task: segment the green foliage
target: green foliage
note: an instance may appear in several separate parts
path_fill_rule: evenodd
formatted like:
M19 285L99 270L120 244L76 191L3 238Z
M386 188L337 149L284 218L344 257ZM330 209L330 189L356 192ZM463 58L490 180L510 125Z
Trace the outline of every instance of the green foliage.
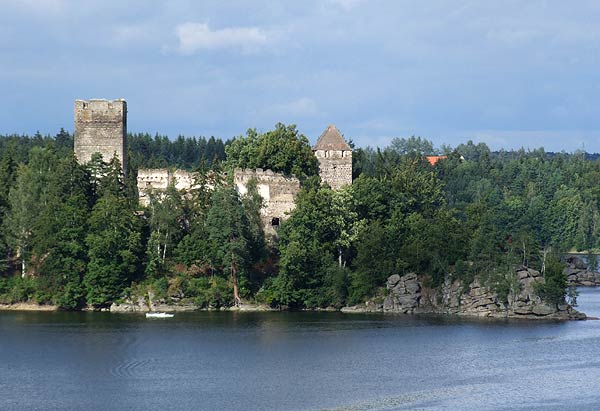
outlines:
M211 249L214 264L219 267L225 272L237 269L243 269L247 265L248 253L247 245L249 241L250 234L248 230L249 223L245 214L241 200L236 190L231 187L225 187L215 191L212 197L212 205L207 215L206 224L208 239L212 246Z
M147 133L135 133L127 136L129 163L134 170L145 168L167 168L174 167L189 170L195 170L201 162L210 166L219 162L225 160L225 145L221 139L198 137L190 137L178 136L175 140L171 140L168 136L156 134L153 138Z
M353 262L353 270L350 275L349 294L349 304L354 305L363 302L369 297L375 294L375 290L383 284L389 276L395 273L395 253L389 239L389 234L380 221L374 221L369 225L360 233L356 243L357 254Z
M5 220L6 239L9 246L13 248L20 257L21 265L21 276L26 275L28 265L31 255L31 247L38 229L41 225L40 218L48 202L49 191L51 187L51 177L57 161L55 153L51 150L34 147L31 152L28 165L21 164L16 173L16 181L9 194L9 200L10 208Z
M259 222L258 214L261 205L256 203L256 188L250 190L250 195L242 199L234 188L230 186L223 186L215 190L211 198L211 206L207 214L205 222L205 228L207 236L208 262L222 277L231 279L235 303L239 305L241 297L248 295L249 277L253 264L261 257L261 251L264 246L264 236L261 228L256 226Z
M14 146L9 146L2 154L0 158L0 275L8 269L8 255L9 247L7 243L7 239L4 233L3 227L5 227L5 219L10 210L10 204L9 195L10 191L14 185L16 176L17 164L14 157Z
M130 203L123 193L114 193L114 180L108 180L108 187L99 187L104 194L96 203L92 209L89 220L89 231L85 239L89 263L83 281L85 286L87 303L96 307L106 306L119 298L125 288L133 278L138 268L138 262L141 245L141 236L139 222L133 211L130 207ZM119 167L117 163L111 167Z
M286 274L280 273L275 277L268 278L264 283L262 287L258 292L256 296L256 300L262 303L266 303L272 306L284 305L291 306L297 304L300 300L299 293L295 286L292 278Z
M167 299L168 295L169 283L168 279L165 277L161 277L153 280L151 283L150 287L154 293L154 299Z
M394 151L401 155L412 155L421 156L434 155L440 153L436 150L435 150L432 142L426 139L419 137L412 136L409 138L393 138L390 144L389 148Z
M30 277L24 277L16 276L9 278L0 278L0 303L7 304L22 302L33 301L36 293L36 287L35 280Z
M537 291L541 298L548 303L556 305L564 304L567 293L567 277L563 270L565 266L556 254L552 253L546 258L544 276L545 282L538 287Z
M46 295L45 300L57 304L60 308L73 309L80 307L83 303L83 291L81 280L86 269L87 259L85 244L85 240L89 210L88 198L90 194L89 176L82 167L78 165L72 155L60 160L50 177L50 188L47 201L47 207L42 211L37 235L33 242L33 253L42 257L36 269L38 276L38 290L40 297L36 299L41 302L41 295Z
M175 247L184 235L184 204L182 195L175 187L175 181L171 181L168 185L167 190L163 193L150 193L148 211L150 234L146 250L146 255L147 259L145 272L149 276L157 276L166 273L167 258L171 256Z
M287 125L277 123L274 130L261 134L254 129L248 130L246 137L239 136L226 146L227 162L229 169L242 168L261 168L296 176L301 179L317 175L318 169L317 161L312 152L308 139L298 132L295 125Z
M517 265L517 258L513 255L506 255L506 260L493 267L489 268L489 271L480 274L485 285L495 292L501 302L505 304L508 303L514 303L514 301L509 301L509 297L514 298L520 291L520 283L515 268Z
M202 308L217 308L231 306L234 302L233 291L230 283L224 278L214 276L212 277L208 277L194 278L190 280L186 288L186 295L193 298L195 303Z
M253 130L227 144L227 168L266 168L301 177L303 189L296 199L296 208L279 229L279 238L269 245L265 244L261 215L262 202L255 183L248 183L248 192L241 197L227 181L220 168L226 153L222 140L180 137L172 142L164 136L134 135L129 137L129 178L124 178L116 159L95 158L85 167L78 166L72 154L72 137L62 129L56 136L0 136L0 298L4 301L33 301L56 304L65 309L77 309L87 304L101 308L122 297L134 282L167 300L181 291L205 307L230 306L243 298L296 308L337 307L380 296L388 275L417 272L436 287L449 275L468 284L478 275L505 301L519 291L513 267L520 265L544 271L545 284L538 289L544 300L557 305L576 296L569 294L560 264L548 257L548 250L579 250L591 253L600 247L600 160L580 154L547 153L543 149L493 152L484 144L465 143L454 148L436 149L430 141L417 137L394 139L388 147L354 149L354 184L336 192L321 186L315 159L307 139L293 126L279 125L264 134ZM137 167L179 167L198 171L194 189L184 196L171 185L165 193L151 195L150 206L140 213L136 197L135 179ZM432 167L422 156L443 153L448 157Z

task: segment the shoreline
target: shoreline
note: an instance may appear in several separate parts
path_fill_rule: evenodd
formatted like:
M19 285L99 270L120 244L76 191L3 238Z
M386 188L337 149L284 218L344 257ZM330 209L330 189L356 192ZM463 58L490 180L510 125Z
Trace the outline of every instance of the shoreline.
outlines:
M55 311L59 311L59 307L52 305L41 305L36 303L26 302L19 302L21 303L4 304L0 304L0 311L35 311L44 312Z
M357 314L375 314L408 316L419 315L441 315L453 318L469 320L469 319L490 320L512 320L531 321L535 322L542 321L575 321L598 320L598 317L591 317L584 314L585 318L569 318L550 316L497 315L489 316L461 313L435 312L427 311L411 313L388 312L381 310L364 309L363 307L351 306L338 309L329 308L293 310L272 308L264 305L250 304L243 304L239 307L209 308L193 308L188 305L182 307L174 305L170 306L164 305L157 307L155 311L174 313L199 311L202 312L244 312L248 313L267 312L306 312L308 313L337 312L350 315ZM61 311L58 306L50 305L41 305L36 303L26 302L21 303L7 304L0 304L0 311L46 312L56 312ZM79 310L71 310L74 312L103 312L115 314L144 314L152 311L148 310L116 310L106 309L92 310L84 308Z

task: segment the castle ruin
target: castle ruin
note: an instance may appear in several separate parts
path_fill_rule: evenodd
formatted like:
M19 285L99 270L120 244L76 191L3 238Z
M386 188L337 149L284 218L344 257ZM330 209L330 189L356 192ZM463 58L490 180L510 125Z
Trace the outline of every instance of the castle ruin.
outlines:
M170 183L174 184L176 189L182 191L188 191L194 188L195 182L193 173L184 170L174 169L176 170L164 169L139 169L137 176L137 183L139 202L144 206L150 205L150 192L157 192L166 191Z
M75 138L74 149L76 157L81 164L89 163L94 153L100 153L104 161L110 161L115 154L126 171L126 160L127 106L124 99L111 100L75 100ZM295 198L300 189L299 179L268 170L235 169L233 178L236 189L242 195L248 192L248 185L251 180L256 181L258 191L264 201L261 217L266 234L274 235L280 223L286 219L295 206ZM352 149L334 125L329 125L312 149L319 163L319 173L323 182L335 190L352 183ZM177 190L188 192L194 188L195 182L194 174L183 170L155 169L139 169L137 177L137 184L140 204L147 206L150 201L150 193L165 191L173 181Z
M261 212L261 217L265 234L274 236L281 222L288 218L289 214L295 208L295 198L300 189L300 183L298 179L294 177L287 177L280 173L276 173L270 170L258 169L254 170L248 169L236 169L234 172L234 183L238 192L242 195L246 194L248 185L251 180L256 181L258 192L263 199L264 203Z
M352 184L352 150L335 125L329 125L319 138L313 149L313 151L319 162L319 174L323 182L328 184L333 190L337 190L346 185Z
M127 106L125 99L110 100L96 99L90 100L76 100L74 109L75 119L75 127L74 150L76 157L80 163L84 164L90 161L94 153L100 153L104 161L108 162L116 155L120 161L124 171L126 171Z

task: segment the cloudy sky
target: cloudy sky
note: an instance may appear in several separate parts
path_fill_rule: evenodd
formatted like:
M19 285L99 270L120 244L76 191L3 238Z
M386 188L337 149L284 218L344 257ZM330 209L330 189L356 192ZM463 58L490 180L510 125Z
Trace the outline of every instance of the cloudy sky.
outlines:
M129 131L159 132L175 138L178 134L227 138L242 134L250 127L266 132L277 122L293 123L313 141L330 122L359 145L385 146L392 137L422 136L440 144L456 145L470 139L496 148L541 147L552 150L600 152L600 2L593 0L413 1L389 0L306 0L298 1L228 0L118 1L97 0L0 0L0 134L40 132L54 134L62 127L73 130L73 101L77 98L125 98L129 105Z

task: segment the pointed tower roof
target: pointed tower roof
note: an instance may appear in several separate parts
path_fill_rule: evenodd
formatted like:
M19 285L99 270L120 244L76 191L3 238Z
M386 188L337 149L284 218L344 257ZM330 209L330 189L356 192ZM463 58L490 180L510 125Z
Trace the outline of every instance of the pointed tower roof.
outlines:
M314 145L313 150L329 150L350 151L352 150L341 134L338 130L335 125L329 125L321 135L318 140L316 144Z

